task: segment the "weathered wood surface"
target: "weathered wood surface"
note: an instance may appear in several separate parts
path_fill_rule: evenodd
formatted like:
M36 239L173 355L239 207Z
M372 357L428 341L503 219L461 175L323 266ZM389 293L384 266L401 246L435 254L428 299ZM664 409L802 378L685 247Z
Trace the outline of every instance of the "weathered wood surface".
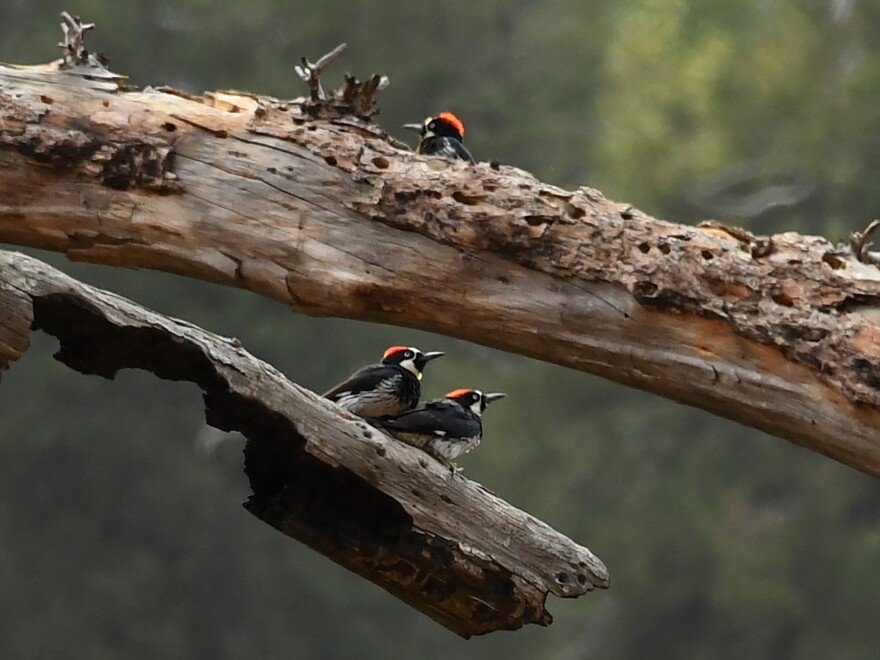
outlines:
M462 636L519 628L526 623L550 624L545 602L548 592L563 597L577 597L597 587L608 587L608 574L602 562L589 551L462 476L451 477L448 469L421 451L394 440L313 393L290 382L280 372L246 352L237 341L214 335L190 324L154 313L114 294L79 283L38 260L20 254L0 251L0 370L26 351L31 326L57 337L62 345L56 358L80 372L112 378L120 368L145 369L164 379L193 381L203 390L208 423L222 429L239 431L247 437L245 469L254 492L245 505L254 515L375 583Z
M692 227L657 220L590 189L563 191L514 168L445 163L408 152L371 123L318 109L313 103L220 92L197 98L155 90L110 93L74 75L0 67L0 241L58 250L74 259L119 266L155 268L249 289L283 302L303 313L370 320L436 331L587 371L698 407L769 432L875 475L880 475L880 346L877 327L880 272L820 238L789 233L764 238L721 228Z

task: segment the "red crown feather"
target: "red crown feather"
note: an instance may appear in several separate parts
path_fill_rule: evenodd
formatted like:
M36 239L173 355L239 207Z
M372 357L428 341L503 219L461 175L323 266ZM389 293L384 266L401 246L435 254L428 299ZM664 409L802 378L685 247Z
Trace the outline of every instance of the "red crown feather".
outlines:
M383 358L386 358L393 354L398 352L407 350L409 348L405 346L401 346L392 346L387 349L386 350L383 355Z
M473 392L473 390L466 388L460 388L462 389L457 389L450 392L445 395L445 398L458 398L469 394Z
M437 118L447 122L456 128L461 137L464 137L465 131L464 124L456 115L449 111L444 111L439 113Z

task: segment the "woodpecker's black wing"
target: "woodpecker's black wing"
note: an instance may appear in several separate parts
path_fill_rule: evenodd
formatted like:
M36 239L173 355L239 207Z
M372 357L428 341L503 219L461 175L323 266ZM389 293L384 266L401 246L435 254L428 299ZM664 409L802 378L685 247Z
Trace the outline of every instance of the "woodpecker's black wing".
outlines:
M467 161L471 163L476 163L472 155L462 142L452 139L450 141L452 150L457 158Z
M362 368L344 382L328 391L324 396L351 413L364 417L381 417L398 414L414 407L420 398L420 385L418 379L412 373L397 365L378 364Z
M323 394L325 398L336 401L344 396L360 394L364 392L374 390L385 380L400 375L400 370L392 366L379 364L365 366L344 381Z
M428 437L453 439L460 438L469 438L480 435L482 427L478 417L455 403L444 399L427 402L424 406L389 419L382 419L378 423L391 431Z
M460 140L451 137L441 136L433 136L425 139L421 144L419 150L422 154L437 156L450 160L460 159L473 163L475 162L473 157L469 151Z

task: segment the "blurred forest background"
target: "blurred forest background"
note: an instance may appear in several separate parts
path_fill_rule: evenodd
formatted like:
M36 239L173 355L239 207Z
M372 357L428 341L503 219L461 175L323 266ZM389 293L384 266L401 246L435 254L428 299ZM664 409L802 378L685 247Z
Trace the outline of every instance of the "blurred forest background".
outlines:
M239 336L249 350L284 370L292 380L321 391L395 342L449 352L429 369L425 384L429 397L461 385L508 392L509 398L487 412L487 441L461 462L467 475L593 549L610 567L613 588L569 602L550 598L555 625L463 641L371 585L269 528L240 508L248 490L241 469L241 440L205 431L197 389L126 371L113 382L78 375L53 361L54 340L35 334L33 349L3 377L0 399L0 657L13 659L296 658L549 658L553 660L663 658L876 658L880 609L880 482L817 455L730 422L586 375L455 340L403 329L300 316L251 294L151 272L131 272L71 263L56 255L39 254L73 275L223 334ZM590 185L655 215L687 223L713 217L760 232L799 231L840 239L880 214L880 3L861 0L571 0L402 3L388 0L189 0L117 1L0 0L0 62L39 63L58 57L58 12L64 8L98 24L87 43L136 85L169 84L193 91L231 87L292 98L305 90L291 68L302 54L314 58L345 40L350 48L324 79L336 83L347 69L362 78L373 72L389 74L392 84L380 97L382 127L409 141L400 125L447 108L459 113L468 127L467 143L477 158L519 165L560 186Z

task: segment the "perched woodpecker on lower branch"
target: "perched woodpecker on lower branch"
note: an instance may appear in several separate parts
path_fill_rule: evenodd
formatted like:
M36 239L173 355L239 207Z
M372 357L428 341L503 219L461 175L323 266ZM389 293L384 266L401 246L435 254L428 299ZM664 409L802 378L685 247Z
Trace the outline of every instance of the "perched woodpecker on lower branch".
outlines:
M351 413L364 417L381 417L401 414L413 408L418 404L421 394L420 381L427 363L444 355L443 351L423 352L417 348L402 346L392 346L385 351L381 363L366 366L356 372L346 380L322 395Z
M434 117L427 117L422 124L405 124L404 127L417 131L420 135L420 140L416 149L417 153L442 157L448 160L454 160L459 159L474 163L474 158L463 143L463 139L465 131L463 123L457 116L447 110Z
M459 469L451 462L460 455L473 449L480 444L482 437L481 415L488 404L506 396L502 393L485 394L478 390L468 389L458 389L448 393L444 398L432 400L417 408L393 418L377 420L377 424L387 429L393 437L423 450L435 457L455 473Z

